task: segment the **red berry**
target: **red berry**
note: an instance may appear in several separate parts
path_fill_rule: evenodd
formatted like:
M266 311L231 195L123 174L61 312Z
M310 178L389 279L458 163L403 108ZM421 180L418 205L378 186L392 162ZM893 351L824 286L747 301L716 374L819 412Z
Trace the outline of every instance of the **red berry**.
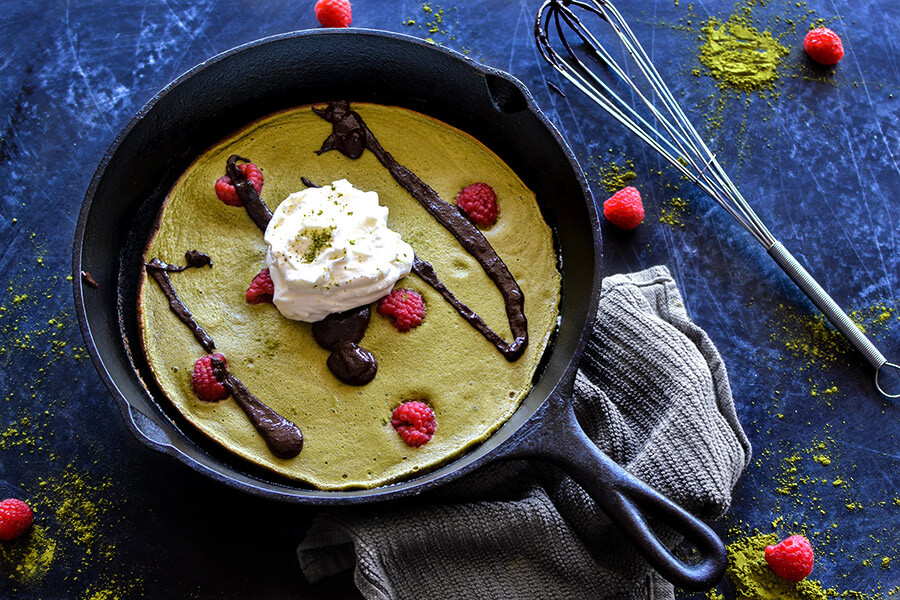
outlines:
M224 175L217 180L214 187L217 197L226 204L232 206L243 206L243 202L240 199L229 175ZM244 176L252 182L257 192L260 192L263 185L264 179L262 174L258 167L253 163L243 163L236 165Z
M391 424L408 446L419 447L431 440L436 429L436 420L432 409L421 401L408 401L397 407L392 413Z
M197 359L194 364L192 378L192 387L195 393L201 400L209 402L219 401L228 397L230 393L223 383L216 378L213 370L212 361L213 356L224 362L227 367L227 362L225 358L222 354L217 353L212 355L206 355Z
M269 269L265 268L260 271L255 277L246 291L245 294L246 301L250 304L269 303L273 302L274 288Z
M616 193L605 201L603 207L604 215L608 221L617 227L626 230L631 230L637 227L642 221L644 217L644 210L641 199L640 193L635 187L626 187Z
M421 324L425 316L426 309L424 299L419 293L412 290L399 288L393 290L379 301L377 312L384 316L392 317L394 326L401 332L405 332Z
M804 49L813 60L824 65L833 65L840 61L844 54L843 46L840 37L833 31L827 28L818 28L810 31L806 34L803 43Z
M478 182L467 186L461 190L456 198L455 203L467 216L472 222L484 228L488 228L496 222L499 212L496 193L488 184Z
M792 535L774 546L767 546L765 550L765 559L775 574L784 579L795 582L805 579L812 571L814 562L813 551L809 542L806 538L800 535Z
M33 522L33 514L31 508L23 501L16 499L7 499L0 502L0 540L7 541L12 541L22 536L31 526Z
M316 16L320 24L325 27L347 27L351 24L352 18L352 12L349 0L318 0L315 6L315 10Z

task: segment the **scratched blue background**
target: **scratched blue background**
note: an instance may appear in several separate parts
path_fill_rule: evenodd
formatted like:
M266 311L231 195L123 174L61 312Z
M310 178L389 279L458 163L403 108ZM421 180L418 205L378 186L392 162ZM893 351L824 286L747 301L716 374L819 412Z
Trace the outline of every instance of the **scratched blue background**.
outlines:
M75 220L92 173L121 126L166 83L197 63L232 46L271 34L314 27L313 0L272 0L262 3L203 0L45 1L3 2L0 12L0 282L0 495L27 498L36 504L44 548L55 543L54 557L30 575L17 572L9 550L0 550L0 598L87 598L108 590L122 597L238 598L355 597L349 576L308 587L292 554L313 513L241 495L209 482L132 440L83 350L73 310L69 272ZM729 541L749 532L808 533L818 553L815 575L827 587L885 595L900 584L900 406L883 401L873 391L871 369L840 340L813 325L814 310L751 238L724 213L669 170L652 152L599 112L540 61L530 34L538 0L431 2L432 14L419 1L354 0L354 24L426 37L521 78L573 147L602 202L601 171L632 160L648 217L632 235L605 230L606 273L624 272L662 263L674 271L693 319L709 332L728 364L739 413L754 445L755 459L737 487L734 505L719 528ZM900 240L900 53L895 36L900 29L900 4L895 0L757 1L750 20L789 47L774 93L757 95L719 89L699 60L700 26L712 16L724 21L739 8L728 0L622 2L622 9L677 97L764 221L846 309L852 309L889 358L900 360L898 244ZM801 36L819 17L842 34L847 54L835 69L818 68L802 55ZM564 99L546 88L548 78L567 93ZM684 226L659 220L664 211ZM82 537L73 522L94 533Z

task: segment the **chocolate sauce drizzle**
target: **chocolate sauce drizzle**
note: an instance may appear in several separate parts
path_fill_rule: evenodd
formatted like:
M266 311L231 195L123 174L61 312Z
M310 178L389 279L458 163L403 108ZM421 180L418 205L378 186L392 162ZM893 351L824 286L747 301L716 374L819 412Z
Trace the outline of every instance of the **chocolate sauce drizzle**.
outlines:
M187 266L177 266L164 263L159 258L155 258L145 265L146 271L158 284L168 301L171 310L192 332L194 336L200 344L209 354L215 350L215 345L212 339L196 321L176 292L169 276L169 272L181 272L193 266L189 259Z
M302 450L303 438L301 430L293 423L280 415L257 398L229 371L223 361L213 355L211 360L214 375L229 391L261 436L272 453L279 458L294 458ZM156 258L145 264L146 271L159 285L167 299L171 310L193 333L195 337L207 352L212 354L215 349L215 345L212 339L197 322L178 295L168 273L181 272L189 268L199 268L205 266L212 266L212 261L208 255L192 249L185 254L187 265L181 266L168 264Z
M508 343L487 326L480 317L460 301L439 281L431 265L416 256L412 270L437 291L478 331L495 346L508 361L515 361L522 355L528 343L527 322L524 312L524 294L504 263L481 232L458 208L442 200L436 192L409 170L401 165L382 147L358 113L351 111L348 101L332 101L323 109L312 108L315 113L333 125L333 130L317 153L337 150L352 159L359 158L365 149L370 150L400 185L404 187L438 222L448 230L479 263L497 287L504 299L507 317L514 340Z
M228 389L235 400L241 407L258 432L263 438L271 452L277 457L288 459L297 456L302 449L303 443L302 433L296 425L280 415L253 395L244 385L241 381L228 371L224 362L214 355L211 360L214 376Z
M252 181L245 177L237 165L237 161L250 162L249 160L236 155L231 155L226 162L226 173L230 178L234 187L248 214L260 229L264 232L272 216L271 212L261 199Z

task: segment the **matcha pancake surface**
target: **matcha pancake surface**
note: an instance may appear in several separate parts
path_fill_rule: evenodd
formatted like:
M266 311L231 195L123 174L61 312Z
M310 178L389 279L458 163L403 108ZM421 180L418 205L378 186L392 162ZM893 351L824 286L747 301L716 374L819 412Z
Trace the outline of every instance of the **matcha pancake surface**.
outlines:
M266 247L262 233L243 208L227 206L216 197L212 184L224 174L227 157L235 153L256 164L266 178L260 196L272 211L291 193L304 189L302 176L321 186L344 178L361 190L378 192L380 204L389 207L388 223L434 271L451 292L507 341L512 341L503 298L482 267L367 150L355 160L336 151L316 155L333 127L306 106L260 119L204 153L173 186L160 215L158 229L146 250L145 261L157 258L169 264L184 264L186 251L195 249L210 256L214 265L169 274L177 294L227 359L229 369L256 397L303 430L304 447L295 459L276 458L232 397L213 404L199 401L191 386L193 361L207 353L173 312L160 288L144 274L139 311L145 352L159 385L181 413L202 432L231 451L265 468L325 490L381 485L436 466L486 438L508 418L531 388L532 376L557 322L560 285L551 231L542 218L535 197L510 168L474 138L440 121L403 108L356 103L352 105L384 149L449 202L470 183L483 182L495 189L500 209L499 220L483 233L523 291L530 343L519 360L510 362L431 287L413 273L396 284L419 292L427 302L424 323L403 334L376 311L360 344L378 360L378 373L367 386L341 384L325 365L329 352L315 344L309 324L285 319L272 304L247 304L244 291L265 265ZM418 448L407 446L390 424L391 413L402 401L421 400L433 408L438 426L432 441Z

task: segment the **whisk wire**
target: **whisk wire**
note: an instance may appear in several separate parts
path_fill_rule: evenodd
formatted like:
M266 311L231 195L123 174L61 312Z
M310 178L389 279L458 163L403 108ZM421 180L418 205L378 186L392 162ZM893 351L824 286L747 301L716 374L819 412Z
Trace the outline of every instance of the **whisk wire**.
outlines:
M545 59L558 71L627 128L655 150L668 162L712 198L766 247L772 245L766 237L771 237L752 212L736 203L728 201L730 181L706 175L705 170L715 159L674 99L632 32L620 15L609 3L592 0L592 4L576 0L561 4L555 0L548 0L539 14L536 28L542 30L542 15L545 7L547 27L552 14L560 40L570 57L564 58L554 49L545 35L538 35L538 46ZM580 8L593 14L608 23L621 38L624 46L650 84L652 91L662 99L668 113L677 125L673 125L638 86L634 84L625 71L569 7ZM647 108L669 137L662 134L581 60L570 44L560 22L560 17L574 31L591 52L621 80L625 82Z
M545 0L538 12L535 24L535 38L540 54L558 72L626 128L647 144L680 173L695 184L727 212L762 245L773 259L835 326L876 369L875 388L886 397L897 398L884 389L879 377L885 369L900 370L894 363L890 363L860 331L849 317L770 232L732 181L680 106L628 24L610 0ZM576 14L576 9L597 17L611 28L615 37L639 70L645 84L643 89ZM628 87L637 103L628 102L582 60L566 36L567 29L575 34L583 45L581 52L605 67L608 73ZM550 41L551 19L566 56L560 53ZM633 104L641 105L659 126L654 126Z

